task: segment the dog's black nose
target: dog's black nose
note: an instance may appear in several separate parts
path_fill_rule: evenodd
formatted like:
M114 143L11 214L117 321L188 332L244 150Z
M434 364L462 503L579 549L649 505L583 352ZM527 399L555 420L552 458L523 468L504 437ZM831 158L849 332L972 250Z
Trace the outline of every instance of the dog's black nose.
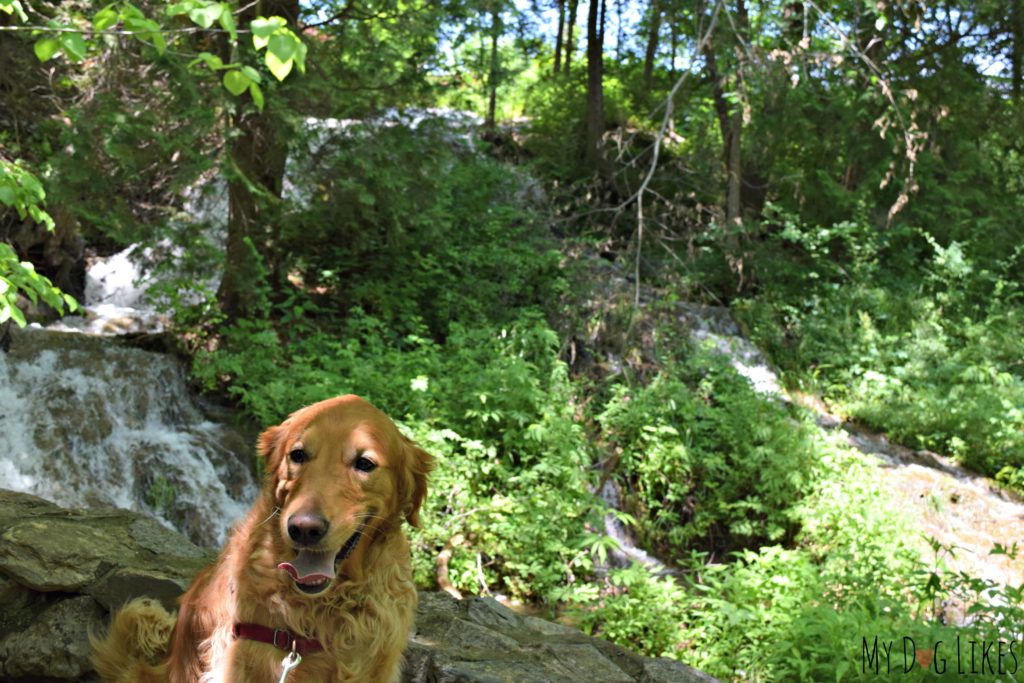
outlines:
M322 515L307 513L296 513L288 519L287 529L290 538L296 545L305 547L314 546L320 543L327 533L329 523Z

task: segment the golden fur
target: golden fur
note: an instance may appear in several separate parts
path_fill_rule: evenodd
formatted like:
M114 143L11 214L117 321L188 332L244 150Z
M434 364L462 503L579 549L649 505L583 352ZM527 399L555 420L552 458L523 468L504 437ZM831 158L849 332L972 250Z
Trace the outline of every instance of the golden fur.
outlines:
M267 473L260 499L234 531L217 561L199 573L180 600L177 620L153 600L133 600L118 612L105 639L93 639L93 662L104 681L112 683L276 683L285 653L271 645L232 636L235 622L250 622L319 639L325 650L307 654L288 679L289 683L339 682L354 683L394 683L399 679L401 660L417 600L411 576L409 546L400 528L403 519L416 526L432 458L399 433L389 418L365 401L355 396L343 396L305 407L261 435L259 444ZM353 551L336 565L338 574L318 595L305 595L279 563L297 561L298 552L289 537L289 518L312 511L328 522L326 535L316 548L337 552L360 527L364 531ZM376 469L365 473L353 463L369 457ZM306 461L296 463L291 456L301 447Z

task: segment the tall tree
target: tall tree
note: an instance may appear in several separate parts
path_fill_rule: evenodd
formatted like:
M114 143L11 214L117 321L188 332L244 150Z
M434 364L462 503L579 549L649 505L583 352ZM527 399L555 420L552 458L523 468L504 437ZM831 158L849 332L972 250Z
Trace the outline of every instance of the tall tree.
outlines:
M718 22L714 37L704 43L705 66L709 80L712 85L714 105L722 137L726 184L725 222L731 231L742 223L742 155L744 64L745 35L748 23L748 16L744 0L737 0L733 21L725 24ZM723 73L719 61L719 52L724 56L735 55L732 73Z
M557 0L558 16L558 20L556 40L554 55L553 73L556 75L560 73L561 65L563 42L563 37L565 29L565 0Z
M499 76L499 57L498 44L500 35L502 31L499 2L491 2L491 15L490 38L491 44L488 83L488 107L485 125L493 129L496 122L496 110L497 88Z
M603 90L603 48L605 9L605 0L590 0L588 13L587 36L587 76L586 125L586 159L589 166L596 169L599 165L601 157L601 143L604 131Z
M274 270L269 248L276 240L275 206L281 198L287 150L286 127L275 113L281 110L276 107L267 107L260 111L247 108L235 117L234 126L236 133L230 141L227 173L229 210L225 268L218 295L222 311L231 319L252 313L257 305L260 288L255 284L261 282L267 269ZM238 18L246 24L257 16L282 16L292 25L296 25L300 11L299 0L263 0L248 5Z
M649 5L648 14L648 34L645 53L643 76L645 86L649 91L652 79L654 63L658 48L660 31L662 16L662 9L658 0L651 0Z
M575 43L574 32L577 22L578 0L569 0L569 13L567 25L567 33L564 48L565 48L564 71L567 77L570 74L572 57L575 50Z

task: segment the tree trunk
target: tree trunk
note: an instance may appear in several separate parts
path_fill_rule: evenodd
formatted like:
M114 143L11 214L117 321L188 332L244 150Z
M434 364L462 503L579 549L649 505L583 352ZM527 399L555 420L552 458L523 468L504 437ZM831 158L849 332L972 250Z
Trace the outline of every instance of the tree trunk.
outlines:
M649 31L645 54L643 77L645 86L649 91L651 84L655 57L657 53L662 13L658 0L651 0L649 7Z
M727 165L726 225L731 229L737 228L742 224L741 201L741 140L743 121L742 107L737 105L731 116L729 126Z
M615 0L616 16L616 62L622 62L622 48L624 43L623 16L623 0Z
M565 0L558 0L558 24L554 56L553 74L557 76L560 72L563 44L563 37L565 29Z
M712 41L705 42L704 53L709 80L713 83L713 100L722 138L726 177L726 225L731 228L735 225L740 215L741 199L741 187L740 183L742 114L740 107L736 104L736 110L730 113L730 105L725 96L724 77L720 75Z
M586 161L592 169L598 168L601 156L601 142L604 130L603 99L603 36L604 0L590 0L587 30L587 74L586 139Z
M577 22L578 0L569 0L569 15L565 48L564 73L568 76L571 70L571 61L575 46L574 31Z
M248 108L232 124L238 134L229 141L227 178L229 214L225 266L217 297L222 311L230 320L253 313L266 287L268 269L273 272L274 266L270 258L270 249L276 240L277 230L275 216L276 202L281 196L287 151L283 122L276 119L268 108L260 112ZM239 18L241 25L247 25L256 15L283 16L293 25L299 14L299 0L270 0L248 7Z
M489 98L486 126L492 129L495 127L496 119L496 93L498 78L498 38L501 30L500 23L500 13L497 3L492 6L491 45L490 67L488 80Z
M1024 80L1024 8L1022 8L1020 0L1012 2L1011 17L1011 51L1010 55L1011 67L1011 93L1015 102L1020 102Z
M726 178L725 224L731 230L740 226L742 222L742 143L743 113L742 103L737 102L730 107L725 91L726 76L720 73L713 41L708 39L704 47L704 54L707 72L713 87L713 99L722 137L723 147L723 155ZM738 31L745 29L747 16L744 4L741 0L738 4L736 26ZM741 56L733 80L735 92L740 93L743 87ZM731 247L736 247L736 237L730 237L726 243Z

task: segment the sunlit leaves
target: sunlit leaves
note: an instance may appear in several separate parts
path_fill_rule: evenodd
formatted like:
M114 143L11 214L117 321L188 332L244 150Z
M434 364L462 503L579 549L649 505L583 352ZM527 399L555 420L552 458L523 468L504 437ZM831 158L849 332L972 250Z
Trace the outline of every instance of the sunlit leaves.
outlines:
M267 18L260 17L250 23L253 37L253 45L256 50L266 49L265 64L272 74L279 80L284 80L292 70L293 66L297 66L300 72L305 72L305 58L307 49L295 33L288 28L286 20L278 15Z
M238 70L230 70L225 73L223 79L223 83L226 89L232 94L236 96L240 95L245 92L248 86L251 81Z
M264 103L263 93L258 84L261 80L259 73L250 66L242 66L238 68L232 68L224 73L223 82L226 89L235 96L239 96L248 91L258 109L262 110Z
M16 13L22 22L28 21L28 18L24 10L20 0L0 0L0 11L10 15Z
M60 51L60 42L54 38L45 38L36 42L34 46L34 51L36 56L40 62L46 62Z
M267 18L261 17L256 19L251 22L250 27L252 31L254 47L258 50L266 47L271 36L277 31L286 27L287 23L285 19L277 16Z
M206 64L206 66L212 70L220 70L226 68L221 58L208 52L203 51L193 61L189 63L190 67L197 65L201 62Z
M65 54L71 62L78 62L85 58L87 48L84 39L80 33L65 32L60 35L59 42Z
M12 320L22 327L26 325L25 317L17 305L18 294L24 294L33 302L43 301L58 311L62 311L66 305L71 311L77 309L77 303L54 286L47 278L36 272L32 263L19 260L11 245L0 242L0 324ZM0 160L0 204L14 208L21 219L30 218L50 230L54 229L54 221L41 206L45 198L45 192L39 180L20 165Z
M95 31L104 31L116 25L120 20L120 14L117 10L114 5L108 5L94 15L92 23Z

